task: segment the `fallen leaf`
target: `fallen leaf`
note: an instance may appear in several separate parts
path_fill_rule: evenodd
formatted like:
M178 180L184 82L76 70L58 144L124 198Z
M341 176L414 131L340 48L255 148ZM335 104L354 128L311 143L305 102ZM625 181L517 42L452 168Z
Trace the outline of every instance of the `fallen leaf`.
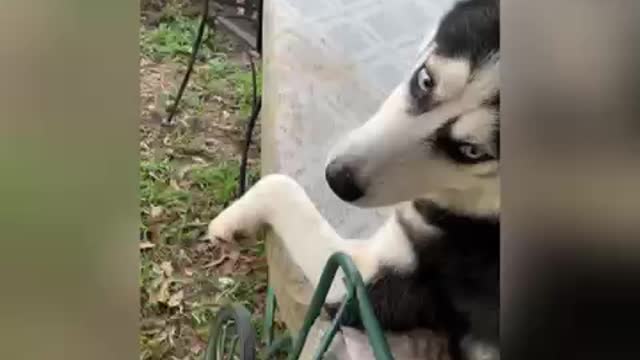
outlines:
M166 277L171 277L172 275L174 270L172 265L170 261L165 261L161 263L160 267Z
M199 354L204 348L204 344L200 341L197 339L195 339L194 344L193 342L189 349L192 354Z
M139 243L139 249L142 250L150 249L155 247L157 245L150 242L146 241Z
M187 254L184 250L185 249L180 249L177 257L179 260L188 264L193 264L193 262L192 260Z
M228 255L228 261L224 262L221 267L220 271L222 275L228 275L234 273L234 270L240 254L238 251L231 251Z
M194 248L194 249L197 253L202 254L209 252L209 250L212 246L211 247L211 243L207 242L201 242L197 244L196 244ZM205 239L208 240L208 237Z
M181 191L184 190L180 187L175 179L171 179L170 182L170 187L177 191Z
M247 275L251 273L251 267L246 264L242 263L235 269L234 270L234 274L241 275Z
M164 279L160 284L157 291L151 293L149 300L150 303L154 304L161 303L166 304L170 297L169 291L169 287L171 282L170 280Z
M150 216L152 219L156 219L160 217L163 213L164 212L164 208L160 206L152 206L150 210Z
M203 158L196 156L192 156L192 160L197 163L205 165L209 165L208 164Z
M231 287L235 284L235 280L233 278L227 277L220 277L218 280L218 282L222 287L227 288Z
M181 304L184 298L184 294L183 290L181 290L169 297L167 304L169 307L179 307Z
M206 164L191 164L183 166L182 168L178 170L178 178L182 179L184 178L186 174L196 169L206 167Z
M163 331L149 341L149 345L151 345L153 346L161 343L167 339L168 335L165 331Z
M218 266L228 259L229 259L229 256L226 254L222 254L219 258L214 260L207 264L202 267L205 268L217 267Z
M177 330L178 329L174 326L171 326L169 330L169 338L168 336L169 344L172 346L170 347L175 347L174 338L176 334Z
M147 318L141 320L141 326L140 324L141 331L146 331L150 333L156 333L161 329L159 328L164 328L166 325L166 320L157 318Z

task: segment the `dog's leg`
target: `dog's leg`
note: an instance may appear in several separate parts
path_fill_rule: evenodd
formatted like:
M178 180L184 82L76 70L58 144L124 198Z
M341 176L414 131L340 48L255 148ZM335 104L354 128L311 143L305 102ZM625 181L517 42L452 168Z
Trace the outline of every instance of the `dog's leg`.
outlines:
M300 266L308 280L316 287L327 259L336 251L346 252L353 257L357 267L362 270L371 268L373 259L367 257L367 241L351 241L342 239L320 213L297 182L285 175L269 175L259 181L248 192L220 214L209 224L209 235L212 239L219 238L231 240L237 232L253 236L261 226L268 225L282 240L292 259ZM335 299L344 294L344 287L341 281L335 281L330 293L330 298Z
M294 262L300 267L314 288L317 286L326 262L333 253L340 251L351 256L364 281L370 281L376 274L381 266L389 266L399 270L411 268L415 260L411 244L398 220L398 215L394 213L372 238L365 240L343 239L319 212L300 185L288 176L275 174L266 176L253 186L248 192L219 215L209 224L209 236L213 239L218 238L232 240L235 233L245 233L253 236L261 226L268 225L281 239ZM334 281L328 297L329 302L338 301L345 293L343 281Z

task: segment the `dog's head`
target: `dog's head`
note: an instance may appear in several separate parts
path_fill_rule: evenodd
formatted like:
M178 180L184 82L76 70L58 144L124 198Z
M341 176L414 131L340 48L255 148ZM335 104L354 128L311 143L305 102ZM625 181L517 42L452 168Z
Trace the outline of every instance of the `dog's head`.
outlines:
M472 212L499 212L499 177L498 173L499 151L499 0L469 0L457 3L443 18L420 55L420 60L410 76L398 86L384 102L374 116L363 125L349 133L332 151L326 169L326 178L333 191L343 200L362 207L383 206L424 197Z

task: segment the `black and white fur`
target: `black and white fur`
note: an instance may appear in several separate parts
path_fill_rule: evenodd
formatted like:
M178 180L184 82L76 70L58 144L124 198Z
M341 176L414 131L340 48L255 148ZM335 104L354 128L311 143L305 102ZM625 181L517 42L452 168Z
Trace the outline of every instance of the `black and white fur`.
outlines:
M498 359L500 215L499 174L499 0L467 0L456 3L444 16L435 32L427 38L418 63L409 76L390 95L371 119L350 133L332 151L326 167L326 178L334 193L343 200L362 207L396 205L393 214L371 239L363 240L342 239L321 215L298 183L285 175L268 175L251 188L246 194L210 223L209 232L212 238L232 239L236 232L253 233L261 226L268 225L280 236L289 252L313 285L317 284L324 265L331 254L338 250L350 254L368 285L370 298L383 328L390 331L407 331L418 328L443 329L450 337L450 351L453 359ZM332 287L327 307L330 311L345 295L344 285L338 281Z

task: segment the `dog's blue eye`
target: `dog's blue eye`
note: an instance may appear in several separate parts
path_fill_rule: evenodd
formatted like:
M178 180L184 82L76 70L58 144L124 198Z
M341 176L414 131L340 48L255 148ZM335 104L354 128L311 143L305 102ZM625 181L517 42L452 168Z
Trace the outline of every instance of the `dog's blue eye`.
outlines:
M417 83L421 90L425 92L430 92L433 87L433 80L432 78L425 67L422 67L418 73L417 74Z
M479 159L486 155L486 152L485 152L477 146L476 146L472 144L464 144L459 147L459 149L460 153L466 157L473 160Z

